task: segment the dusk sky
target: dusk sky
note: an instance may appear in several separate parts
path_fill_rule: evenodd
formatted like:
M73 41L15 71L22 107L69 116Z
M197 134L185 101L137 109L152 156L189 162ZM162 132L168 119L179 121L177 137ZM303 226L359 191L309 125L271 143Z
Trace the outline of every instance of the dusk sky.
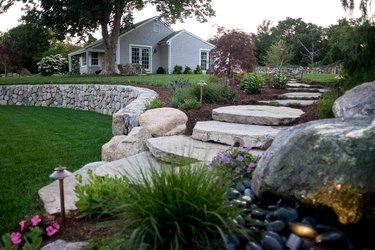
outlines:
M185 29L205 39L212 37L216 32L216 25L223 26L227 28L237 28L247 32L256 32L256 29L263 19L271 20L275 26L279 20L283 20L287 17L297 18L301 17L306 22L311 22L324 27L337 23L338 18L345 17L350 17L349 13L346 13L341 6L340 0L230 0L212 0L212 5L216 13L216 17L210 18L208 23L201 24L193 19L186 20L185 23L177 23L171 27L176 30ZM0 31L3 32L18 25L18 20L22 14L21 8L22 4L18 3L5 14L0 15ZM144 10L135 13L135 22L141 21L158 14L155 10L153 6L147 6ZM358 15L358 11L354 11L354 17ZM95 36L100 39L99 31Z

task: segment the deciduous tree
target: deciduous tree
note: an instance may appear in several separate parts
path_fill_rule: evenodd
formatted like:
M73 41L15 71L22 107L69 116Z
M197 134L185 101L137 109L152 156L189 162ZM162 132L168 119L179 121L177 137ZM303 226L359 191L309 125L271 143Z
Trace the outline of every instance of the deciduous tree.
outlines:
M8 71L16 69L20 67L21 65L20 58L19 56L14 50L12 43L8 41L3 41L0 45L0 65L5 75L9 72Z

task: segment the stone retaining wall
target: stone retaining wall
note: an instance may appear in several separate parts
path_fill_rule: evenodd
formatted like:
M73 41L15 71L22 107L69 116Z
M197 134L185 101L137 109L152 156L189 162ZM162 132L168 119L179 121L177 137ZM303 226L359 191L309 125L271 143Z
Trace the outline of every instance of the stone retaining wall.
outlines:
M155 98L158 93L148 89L129 86L113 85L78 84L76 85L0 85L0 105L18 105L33 106L58 107L83 110L92 111L104 114L113 115L113 120L112 131L114 135L122 134L126 134L130 132L131 128L138 126L138 117L145 109L145 103Z

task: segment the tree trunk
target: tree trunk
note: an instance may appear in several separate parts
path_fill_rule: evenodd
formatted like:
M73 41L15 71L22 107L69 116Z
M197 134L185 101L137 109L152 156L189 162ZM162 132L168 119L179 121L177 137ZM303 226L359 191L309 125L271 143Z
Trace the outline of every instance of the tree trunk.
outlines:
M103 75L116 75L120 74L116 61L116 54L115 56L116 50L116 46L112 46L114 45L107 47L105 45L105 52L103 57L102 66L102 70L100 74ZM117 42L114 43L117 44ZM117 41L118 37L116 40Z

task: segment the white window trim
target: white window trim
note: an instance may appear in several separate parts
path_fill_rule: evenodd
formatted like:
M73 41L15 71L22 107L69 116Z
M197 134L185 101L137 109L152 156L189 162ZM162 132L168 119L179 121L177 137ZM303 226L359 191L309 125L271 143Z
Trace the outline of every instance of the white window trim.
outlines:
M147 45L133 44L129 44L129 63L132 63L132 47L149 48L150 50L150 54L149 52L150 57L150 61L149 64L150 68L147 70L145 69L147 73L152 73L153 71L153 63L152 59L153 50L152 46Z
M80 56L80 66L83 67L87 67L87 56L87 52L83 54L86 56ZM84 66L83 63L83 57L85 57L86 59L86 63Z
M207 52L207 62L206 67L208 70L210 65L209 61L210 55L210 50L208 49L199 49L199 61L197 65L199 65L202 69L201 64L201 52ZM203 69L202 70L205 74L206 70L203 70Z
M96 66L100 67L101 65L100 59L100 55L99 52L94 51L90 51L89 58L89 63L90 61L89 65L92 66ZM97 53L98 57L98 64L92 64L92 53Z

